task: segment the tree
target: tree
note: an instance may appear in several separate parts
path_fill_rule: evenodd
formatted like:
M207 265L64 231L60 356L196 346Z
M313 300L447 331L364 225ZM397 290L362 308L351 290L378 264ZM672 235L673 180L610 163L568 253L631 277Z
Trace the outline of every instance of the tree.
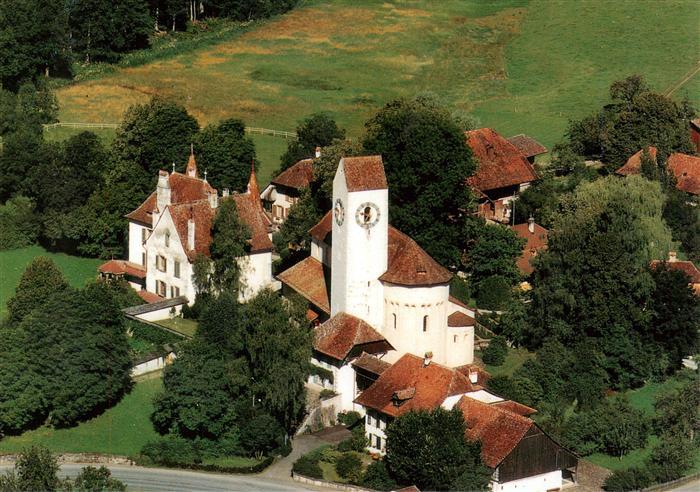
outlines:
M59 480L57 474L59 470L58 462L49 449L39 446L33 446L22 451L19 456L15 466L17 477L17 483L19 490L36 491L50 491L57 490L59 485Z
M499 276L505 279L512 286L519 280L520 274L515 262L521 254L526 241L519 237L511 228L498 224L490 225L479 219L475 219L467 228L468 239L463 261L467 271L471 276L471 281L476 284L489 277Z
M234 199L221 200L212 227L212 239L210 247L210 255L213 267L212 284L218 292L228 291L237 293L240 289L241 277L240 279L241 270L240 259L245 256L248 249L248 245L251 235L249 229L240 219Z
M72 487L72 491L79 492L117 492L126 490L126 485L111 476L111 471L103 465L98 468L88 466L83 468L73 481L73 483L67 486Z
M692 148L686 122L694 116L696 110L687 102L677 103L669 97L653 92L649 89L641 76L633 75L623 80L614 82L611 86L610 93L612 102L595 114L578 121L571 122L567 134L570 143L575 152L590 158L600 158L614 168L624 164L629 157L641 149L653 145L658 148L661 155L669 155L673 152L691 152Z
M363 487L372 489L374 490L387 491L398 489L398 486L396 482L389 474L384 460L377 460L379 461L374 461L368 465L360 483Z
M669 359L670 367L674 369L681 367L682 359L689 355L697 353L700 348L700 301L689 285L689 278L684 272L670 269L667 263L660 263L650 271L655 287L649 305L652 315L652 319L649 325L649 336L664 349Z
M33 79L42 74L70 74L70 52L68 48L68 36L65 3L61 0L28 0L20 2L0 1L0 75L0 86L15 91L23 81Z
M301 190L300 200L291 207L289 214L278 232L273 235L273 242L282 259L281 269L286 269L309 255L311 246L311 239L308 231L323 217L323 213L317 206L316 201L307 187Z
M463 245L462 231L474 199L464 181L475 171L475 162L465 141L465 136L448 111L432 99L425 97L413 99L400 99L390 102L366 123L366 135L363 143L366 154L382 154L389 188L390 215L392 224L411 237L434 258L444 266L456 268L460 264Z
M37 218L34 212L35 204L31 199L23 196L16 196L0 206L0 250L16 249L28 246L34 244L38 238L39 226Z
M294 298L288 302L269 290L263 290L245 306L243 321L246 334L246 356L253 380L252 390L256 398L261 400L263 407L282 423L286 431L291 431L300 420L305 410L306 399L305 384L308 377L313 333L309 330L302 301Z
M692 444L696 444L700 433L700 414L697 410L700 405L700 378L695 376L680 387L658 396L655 402L656 426L660 433L685 439Z
M195 118L188 114L184 107L161 97L154 97L147 104L131 106L127 111L117 133L113 146L117 159L138 164L153 182L160 168L169 170L174 162L177 170L184 171L191 144L199 130L199 126Z
M287 150L281 159L280 172L290 167L301 159L313 157L315 152L316 147L325 147L330 145L337 139L345 139L345 130L338 127L335 121L328 115L324 113L315 113L299 123L296 129L298 139L288 141Z
M385 459L391 475L402 485L415 484L419 489L438 490L449 490L466 472L481 477L481 483L472 483L479 491L489 484L489 475L482 472L484 467L480 457L480 445L476 442L468 442L465 437L465 423L461 412L457 409L447 410L439 407L431 411L413 411L400 416L387 427L387 453Z
M693 459L692 454L688 452L691 447L689 442L682 438L672 435L666 434L662 438L658 445L653 448L647 464L657 483L665 483L682 477L693 464Z
M680 241L683 250L691 261L700 262L700 215L698 212L696 204L688 200L688 195L672 186L666 188L666 200L663 211L663 217L669 227L672 231L674 241Z
M0 200L4 201L19 193L32 198L36 189L31 180L33 170L37 168L43 163L55 163L56 155L54 151L55 146L45 144L40 130L42 126L21 126L18 130L8 135L3 138L3 150L0 156Z
M362 475L362 461L358 455L351 452L347 452L338 457L335 464L335 469L339 476L348 480L352 483L358 483Z
M269 414L263 413L258 413L242 426L240 436L240 440L244 448L251 456L255 456L260 460L264 454L269 453L280 446L284 443L285 431L277 420Z
M663 197L658 184L639 177L630 177L624 180L610 177L579 186L575 193L562 199L562 211L549 238L548 251L539 256L530 306L531 323L528 338L531 347L536 347L547 339L556 339L571 346L584 337L601 338L600 346L605 356L605 368L613 385L623 388L640 382L645 378L664 370L662 358L657 357L658 347L642 336L649 326L650 314L646 306L653 291L653 281L647 267L651 258L665 256L671 243L670 233L661 216Z
M24 271L13 297L8 300L7 305L10 321L17 324L34 309L42 305L53 295L67 289L68 284L59 268L47 257L40 256L34 258Z
M482 359L485 364L496 366L502 365L505 360L507 354L508 348L505 338L500 336L496 336L491 339L489 345L482 351Z
M208 170L207 178L213 187L220 189L226 188L237 191L245 191L251 171L251 165L256 157L254 142L245 136L245 125L241 120L233 119L227 119L217 125L209 125L197 136L195 148L199 170Z

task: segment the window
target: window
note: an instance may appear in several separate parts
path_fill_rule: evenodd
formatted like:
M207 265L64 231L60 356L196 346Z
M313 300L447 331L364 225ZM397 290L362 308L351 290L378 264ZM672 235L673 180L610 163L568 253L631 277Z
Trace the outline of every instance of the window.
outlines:
M170 246L170 235L169 231L166 231L165 234L165 246L168 247Z
M284 208L279 205L273 205L272 208L272 212L273 218L278 219L282 219L284 216Z
M423 318L423 332L427 332L428 326L428 317L426 314Z
M175 298L180 296L180 289L179 287L171 286L171 298Z
M375 444L374 448L382 450L381 449L382 440L381 437L374 435L376 436L372 436L375 438Z
M147 262L147 255L144 251L144 253L142 253L142 265L145 266L146 266Z
M392 314L393 322L393 328L396 329L397 327L397 317L395 313Z
M141 237L142 243L145 243L147 241L149 234L149 233L148 229L144 228L142 228L141 231Z
M174 261L174 275L176 278L180 278L180 262L178 261Z
M168 271L167 270L167 261L165 257L159 254L156 258L156 267L159 271L164 272Z
M456 343L457 343L458 336L456 335L454 335L453 338L453 342Z
M165 283L165 282L159 280L157 281L156 282L156 288L157 294L161 296L161 297L165 297L167 292L167 287Z

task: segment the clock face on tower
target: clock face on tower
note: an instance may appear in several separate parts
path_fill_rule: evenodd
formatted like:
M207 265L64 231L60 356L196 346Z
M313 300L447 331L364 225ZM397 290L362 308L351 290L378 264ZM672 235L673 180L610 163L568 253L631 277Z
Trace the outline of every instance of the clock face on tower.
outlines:
M374 227L378 223L380 216L380 211L376 204L369 202L367 202L360 205L357 210L355 216L357 224L361 227L368 229Z
M338 226L342 225L344 221L344 209L342 201L339 197L338 199L336 199L334 210L334 214L335 220Z

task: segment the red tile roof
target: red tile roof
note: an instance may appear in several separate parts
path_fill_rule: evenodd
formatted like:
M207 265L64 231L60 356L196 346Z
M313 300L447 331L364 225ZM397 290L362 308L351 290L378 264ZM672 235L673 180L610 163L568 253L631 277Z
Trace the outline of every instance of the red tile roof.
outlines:
M216 189L212 188L207 182L201 179L174 172L170 174L168 180L171 191L171 204L176 204L187 203L207 199L210 193L216 193ZM154 225L152 222L152 213L156 206L156 192L153 192L137 209L126 215L127 218L144 224L150 227Z
M432 285L450 282L452 274L440 265L412 239L392 226L388 226L388 247L387 270L379 279L383 281L399 285ZM332 214L330 210L310 231L312 237L328 244L332 244Z
M529 182L537 180L537 175L533 167L522 154L519 149L503 137L491 129L483 128L466 132L466 140L478 162L476 173L467 179L467 183L482 192Z
M256 193L257 184L250 193L242 194L235 193L229 196L235 200L240 219L247 225L251 233L250 248L251 253L256 253L270 251L274 248L268 232L268 227L269 223L260 202L259 193Z
M146 278L146 268L142 265L137 264L126 260L111 260L99 266L98 271L101 273L107 273L117 275L128 275L133 277L142 278Z
M374 156L346 157L342 159L345 171L345 177L348 191L352 192L384 189L388 188L381 155Z
M696 195L700 195L700 157L679 153L674 153L668 158L667 165L667 169L673 173L676 179L676 188L685 192Z
M380 344L383 352L393 349L386 339L366 322L347 313L338 313L315 329L314 348L317 351L341 361L348 356L354 347L371 344Z
M467 427L466 435L467 439L480 441L482 448L481 453L484 464L495 469L515 448L534 424L532 420L517 413L512 412L501 406L487 404L464 395L455 407L462 411Z
M151 304L165 300L164 299L164 298L154 293L143 290L138 290L137 293L141 299L143 299L146 303Z
M312 257L308 257L281 273L276 277L282 282L291 288L327 314L330 314L329 290L327 284L323 264Z
M537 413L537 410L517 402L510 400L505 400L498 402L492 404L492 405L506 410L526 417Z
M413 410L428 410L436 408L442 404L447 397L478 390L480 386L472 385L467 376L456 370L431 362L428 366L424 366L424 359L407 353L389 368L385 370L373 384L359 395L355 402L366 407L374 409L388 415L396 417ZM412 388L415 394L398 406L394 405L395 393Z
M457 298L450 294L449 299L450 302L459 306L466 309L469 309L469 306L468 306L463 302Z
M530 232L528 223L513 225L511 227L518 236L526 240L522 253L516 262L517 267L525 276L530 274L535 270L531 263L532 259L541 251L547 248L549 231L543 227L537 224L533 224L534 228L534 232Z
M448 316L448 327L456 327L475 326L475 319L460 311L456 311Z
M655 269L659 264L663 263L670 269L677 270L682 272L686 274L689 278L689 283L694 283L692 284L700 283L700 270L695 266L693 262L689 261L678 260L672 261L666 261L662 262L658 260L651 261L651 268Z
M547 148L534 139L524 134L520 134L506 139L512 144L526 157L532 157L543 154L547 152Z
M380 375L391 366L391 364L371 354L363 352L360 357L354 360L351 365L354 367L359 368L376 375Z
M447 283L451 280L452 274L439 264L429 255L412 239L403 233L390 226L388 232L388 247L387 270L379 279L382 281L400 285L431 285Z
M299 161L281 173L271 180L272 184L283 186L298 190L309 186L313 179L313 159L304 159Z
M615 171L615 173L621 175L625 176L630 175L636 175L640 173L641 167L641 157L644 149L637 152L630 157L624 165ZM650 145L647 149L652 159L656 162L657 156L657 148Z

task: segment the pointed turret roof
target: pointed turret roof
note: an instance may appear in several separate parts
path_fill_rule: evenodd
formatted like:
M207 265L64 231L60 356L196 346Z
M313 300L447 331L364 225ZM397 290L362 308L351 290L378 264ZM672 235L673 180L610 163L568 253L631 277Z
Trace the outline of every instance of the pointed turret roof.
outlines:
M193 149L193 144L191 144L191 151L187 165L185 175L191 177L198 177L196 160Z

